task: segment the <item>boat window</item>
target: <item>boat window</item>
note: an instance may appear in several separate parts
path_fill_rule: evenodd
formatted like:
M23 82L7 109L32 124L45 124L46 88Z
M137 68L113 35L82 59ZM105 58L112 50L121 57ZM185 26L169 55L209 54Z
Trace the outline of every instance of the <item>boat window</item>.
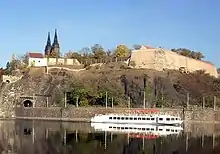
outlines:
M125 129L128 129L128 127L125 127Z
M116 117L113 117L113 119L116 119Z
M145 130L145 128L142 128L142 130Z
M137 120L137 118L134 118L134 120Z
M134 131L135 130L138 128L134 127Z
M166 131L170 131L170 129L166 129Z
M159 118L159 120L163 120L163 118Z
M112 126L109 126L109 128L112 128Z
M150 118L147 118L147 120L150 120Z
M174 120L174 118L171 118L171 120Z
M122 130L124 130L124 127L121 127Z
M170 121L170 118L166 118L167 121Z
M120 127L117 127L117 129L120 129Z
M142 120L145 120L145 118L142 118Z
M128 117L124 118L127 120L128 120Z
M138 130L141 130L141 128L138 128Z
M151 120L154 120L154 118L151 118Z
M130 117L130 120L133 120L133 117Z
M174 132L173 128L171 131L172 132Z
M109 119L112 119L112 117L109 117Z
M141 118L138 118L138 120L141 120Z
M117 127L112 127L115 129Z
M120 117L117 117L117 120L120 120Z
M178 120L178 118L175 119Z
M162 131L162 129L159 129L159 131Z
M154 128L151 128L151 130L154 130Z
M147 128L145 129L149 131L150 129L151 128Z
M177 132L177 130L174 131Z
M121 117L121 120L124 120L124 117Z

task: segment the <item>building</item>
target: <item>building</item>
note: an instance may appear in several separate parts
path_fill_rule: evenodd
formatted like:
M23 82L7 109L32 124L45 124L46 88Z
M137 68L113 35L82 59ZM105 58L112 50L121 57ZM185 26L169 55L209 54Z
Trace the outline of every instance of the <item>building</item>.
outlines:
M3 80L3 75L4 73L2 68L0 68L0 84Z
M52 45L51 46L50 32L48 32L47 42L45 48L44 53L45 51L45 57L46 57L52 54L52 52L54 52L58 54L56 55L60 55L60 46L58 40L57 31L55 28L54 40Z
M46 59L45 59L43 54L41 53L28 53L28 66L31 67L29 66L34 67L38 67L47 66L47 62Z
M131 59L129 60L135 62L135 68L141 68L154 69L160 71L165 70L163 69L179 70L183 68L187 70L187 72L193 72L199 70L204 70L206 74L207 73L215 77L218 77L218 75L216 67L211 63L206 61L200 60L198 60L184 56L178 54L169 50L161 48L154 48L147 46L143 46L138 50L133 50L131 54Z

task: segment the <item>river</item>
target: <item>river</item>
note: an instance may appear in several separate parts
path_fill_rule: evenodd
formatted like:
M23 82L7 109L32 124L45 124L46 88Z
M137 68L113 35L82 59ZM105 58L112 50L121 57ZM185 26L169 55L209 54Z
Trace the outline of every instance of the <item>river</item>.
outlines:
M185 123L182 131L172 135L163 136L150 134L136 133L121 131L109 131L108 129L98 130L95 126L92 127L90 123L76 123L44 121L34 121L17 120L13 121L0 121L0 153L27 154L59 154L57 153L66 154L144 154L209 154L220 153L220 124L206 123Z

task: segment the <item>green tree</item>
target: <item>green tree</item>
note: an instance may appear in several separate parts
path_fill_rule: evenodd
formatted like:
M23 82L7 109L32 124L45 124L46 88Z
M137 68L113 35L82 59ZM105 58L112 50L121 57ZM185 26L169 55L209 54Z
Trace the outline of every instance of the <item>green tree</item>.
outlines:
M123 45L118 45L115 52L116 57L125 57L129 55L130 51L130 50L127 46Z
M106 57L106 53L104 49L101 45L97 44L95 44L95 45L91 47L91 50L95 59L100 59Z

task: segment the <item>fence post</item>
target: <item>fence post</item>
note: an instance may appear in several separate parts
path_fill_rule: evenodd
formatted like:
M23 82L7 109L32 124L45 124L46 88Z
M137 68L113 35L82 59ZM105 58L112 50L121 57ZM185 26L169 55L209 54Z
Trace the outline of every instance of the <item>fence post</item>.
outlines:
M105 107L107 108L108 101L107 98L108 100L107 92L106 90L106 96L105 103Z
M67 99L66 92L64 92L64 106L66 109L66 105Z
M216 96L214 96L213 106L214 112L216 109Z
M128 98L128 107L130 110L130 95Z
M77 109L78 107L79 103L78 105L79 97L77 95L76 100L76 105Z
M113 109L113 101L114 101L112 96L111 102L111 106Z
M145 110L146 103L145 105L146 101L145 90L143 94L144 95L143 98L143 107Z
M187 102L186 106L187 104L187 109L189 109L189 93L187 93L187 101L186 104Z
M203 95L202 104L202 108L204 111L205 107L205 97Z

